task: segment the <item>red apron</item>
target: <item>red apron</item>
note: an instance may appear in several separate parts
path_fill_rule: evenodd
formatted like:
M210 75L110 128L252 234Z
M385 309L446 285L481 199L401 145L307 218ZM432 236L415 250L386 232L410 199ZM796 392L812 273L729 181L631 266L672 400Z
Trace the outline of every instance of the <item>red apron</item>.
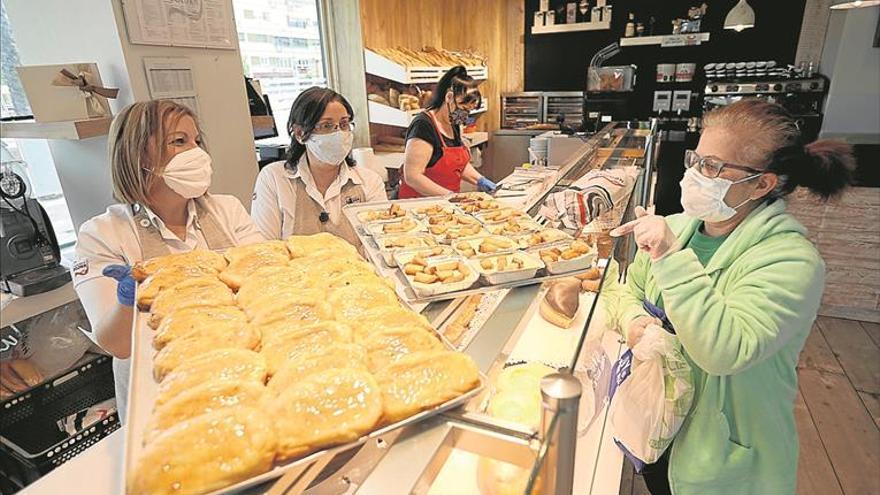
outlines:
M468 147L464 145L460 146L447 147L445 141L433 116L430 112L426 112L432 122L442 148L442 155L434 165L425 169L424 175L439 185L453 192L459 192L463 170L470 160L470 155ZM405 199L423 197L406 183L404 174L400 179L399 199Z

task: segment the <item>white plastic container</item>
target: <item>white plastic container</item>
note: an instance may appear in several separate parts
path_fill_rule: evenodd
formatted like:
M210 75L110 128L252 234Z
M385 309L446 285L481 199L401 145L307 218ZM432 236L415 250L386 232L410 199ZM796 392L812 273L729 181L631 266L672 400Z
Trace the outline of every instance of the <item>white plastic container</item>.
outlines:
M555 275L587 269L592 265L598 253L594 250L568 260L559 259L557 262L547 262L542 260L549 274ZM563 241L530 248L526 251L530 254L541 259L540 252L546 250L556 247L563 251L569 248L571 242L567 241Z
M430 248L439 245L436 239L432 236L425 233L416 233L412 234L404 234L383 236L375 238L379 253L387 265L392 267L397 266L397 262L394 256L397 252L410 251L425 248ZM386 247L386 243L394 239L402 239L409 240L414 244L402 247Z
M453 242L452 245L456 253L470 259L512 252L518 250L518 243L511 238L503 236L490 235L471 238ZM498 251L490 253L485 253L480 251L480 246L486 239L493 239L503 243L509 243L510 247L502 248ZM475 254L470 256L463 250L458 247L462 243L467 244L474 250Z
M429 267L438 265L453 261L463 264L468 270L463 281L451 283L442 283L440 282L428 284L416 282L413 277L404 273L404 277L416 296L422 298L447 293L465 290L471 287L480 278L480 273L461 256L450 256L448 257L440 257L427 261ZM402 268L399 269L403 272Z
M485 283L491 285L499 285L534 278L539 270L544 268L544 263L537 257L525 252L515 252L513 253L489 256L469 261L473 267L480 275ZM518 259L524 262L523 268L519 269L499 271L495 268L487 269L483 268L481 264L482 260L492 260L503 256L511 259Z
M374 222L363 226L366 232L375 237L395 235L422 232L426 230L425 226L421 221L411 217L404 217L395 221L390 221ZM408 222L409 228L403 231L395 232L385 232L388 227L400 222Z
M421 255L426 261L441 257L447 257L457 255L456 251L449 245L438 245L437 246L412 249L405 249L397 251L393 254L394 262L395 262L393 266L404 266L417 256ZM434 250L440 250L442 254L436 255L432 254Z

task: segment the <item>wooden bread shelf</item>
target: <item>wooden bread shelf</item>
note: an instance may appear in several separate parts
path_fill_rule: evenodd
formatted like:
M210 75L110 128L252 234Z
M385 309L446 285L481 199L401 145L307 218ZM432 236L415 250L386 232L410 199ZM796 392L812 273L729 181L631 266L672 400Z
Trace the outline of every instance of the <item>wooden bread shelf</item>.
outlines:
M80 140L103 136L108 134L112 116L99 118L56 122L37 122L32 120L24 121L0 121L0 134L3 138L36 139Z
M404 84L427 84L436 83L450 67L412 66L405 66L391 60L369 49L364 49L365 69L366 73ZM466 66L468 75L477 80L484 80L488 78L488 68L484 66Z
M636 46L659 45L663 47L686 46L698 45L710 39L710 33L706 32L694 33L676 34L652 36L632 37L621 38L619 43L621 47L632 46Z
M413 118L424 110L415 110L405 111L373 101L368 101L369 123L382 124L398 127L408 127ZM474 115L482 113L487 110L487 103L484 101L481 107L471 111L470 114Z
M610 29L610 20L608 21L590 22L586 22L567 24L559 24L540 26L533 26L531 32L533 35L540 34L545 34L571 32L598 30L606 30Z

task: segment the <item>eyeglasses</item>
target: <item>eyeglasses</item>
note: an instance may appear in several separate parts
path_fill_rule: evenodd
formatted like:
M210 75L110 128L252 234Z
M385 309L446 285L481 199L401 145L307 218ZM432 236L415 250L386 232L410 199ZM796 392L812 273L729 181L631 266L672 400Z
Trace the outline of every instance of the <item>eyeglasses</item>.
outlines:
M684 164L686 168L694 168L703 175L709 178L715 178L719 176L721 172L724 168L750 172L754 174L762 174L767 171L751 167L729 163L712 157L705 157L701 156L693 150L686 150L684 160Z
M343 120L338 123L338 124L330 122L322 122L317 124L314 128L314 132L317 134L329 134L335 132L336 130L347 131L351 131L355 129L355 124L353 121Z

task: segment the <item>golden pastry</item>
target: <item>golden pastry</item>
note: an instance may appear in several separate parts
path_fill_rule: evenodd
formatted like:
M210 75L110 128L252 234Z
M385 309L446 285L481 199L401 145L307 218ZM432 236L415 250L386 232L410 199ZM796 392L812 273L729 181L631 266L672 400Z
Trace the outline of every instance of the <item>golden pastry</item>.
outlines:
M343 239L329 233L323 232L311 235L294 235L287 238L286 244L292 258L298 258L311 255L329 253L333 252L346 253L357 256L357 251L355 247Z
M327 303L324 291L312 290L303 290L292 294L282 293L278 299L274 299L274 296L267 294L266 299L253 303L244 310L251 319L251 323L259 326L281 320L300 321L304 324L315 323L334 319L334 312L329 303Z
M151 275L163 268L174 266L193 267L199 267L213 270L218 273L225 268L228 263L222 254L206 249L196 249L189 252L167 255L136 263L132 268L132 276L136 281L141 282Z
M182 364L169 374L165 378L158 386L156 402L158 406L170 401L183 392L201 383L214 380L218 381L241 380L250 381L260 384L264 384L267 377L267 367L265 358L258 353L250 350L226 348L210 351L200 355L187 362Z
M212 330L212 335L193 335L173 340L157 352L153 360L153 374L156 381L162 381L168 374L181 365L205 353L219 349L241 349L254 350L260 343L260 331L256 328L247 325L236 328L232 328L219 326Z
M184 391L172 400L157 408L153 413L145 429L144 444L149 443L163 432L186 420L218 410L235 407L244 406L260 407L266 392L266 387L252 381L232 381L211 381L199 384L192 388Z
M154 348L159 350L173 340L188 337L193 335L204 336L221 340L235 334L247 324L247 319L244 313L238 308L234 306L196 306L178 309L168 314L156 330L152 342ZM256 335L256 341L251 345L245 345L246 348L253 348L258 344L260 335ZM249 340L250 332L242 332L239 338Z
M301 456L324 447L353 441L372 430L382 416L382 398L376 381L370 373L349 368L327 370L311 375L268 402L268 416L272 418L279 442L276 459L283 460Z
M370 285L356 285L338 288L331 291L328 300L330 304L334 309L338 320L346 320L351 319L368 310L381 306L398 306L399 304L395 291L382 282Z
M383 422L392 423L445 402L479 386L479 371L470 356L451 351L435 350L418 352L407 355L380 371L375 375L381 389L383 398Z
M331 259L313 260L312 257L298 258L291 260L289 264L293 269L301 271L306 279L315 287L327 287L328 281L339 277L346 276L350 277L361 274L375 274L373 266L358 257L336 257Z
M364 348L360 345L348 343L333 343L311 354L305 356L301 359L291 359L282 364L270 380L267 387L269 393L277 395L299 383L305 378L315 373L329 369L350 368L367 371L366 362L366 354Z
M220 273L212 267L208 266L192 265L173 265L160 268L151 275L138 286L137 291L137 304L139 309L143 311L149 310L152 303L155 298L161 291L185 280L202 276L216 276Z
M225 255L230 264L220 273L220 279L234 290L240 288L244 281L259 268L267 266L283 266L287 264L290 258L289 253L284 243L276 240L230 248Z
M351 275L347 274L340 275L326 280L326 289L331 291L338 288L350 286L362 286L383 285L393 290L395 285L390 280L382 278L373 273L356 273Z
M290 288L302 289L310 287L311 283L301 270L288 266L267 266L259 268L244 280L236 295L236 301L243 308L247 307L253 302L267 299L267 294L274 294L279 291Z
M384 368L399 360L404 356L417 351L436 350L443 349L443 346L434 334L420 327L402 326L391 326L372 333L359 342L365 347L367 354L367 363L370 371L375 372Z
M566 277L549 283L550 285L541 302L539 308L539 313L545 320L554 325L561 328L566 329L570 327L578 311L581 288L581 281L573 277Z
M151 311L148 323L151 328L157 328L165 316L176 310L196 306L231 306L235 304L233 292L215 276L206 276L186 280L164 290L156 297L151 306Z
M420 314L414 312L399 306L381 306L366 311L344 321L349 325L352 330L355 341L360 341L379 330L393 326L408 326L414 328L422 328L428 331L433 331L432 327L426 318Z
M261 474L271 469L276 449L277 442L272 423L274 419L257 408L242 406L215 411L195 417L174 426L155 438L144 450L138 460L127 488L128 495L194 495L213 491Z
M320 353L323 349L335 343L348 343L352 342L351 330L347 325L332 321L328 321L300 327L294 326L280 329L265 336L260 353L265 357L270 376L272 375L288 360L301 360L308 355Z

